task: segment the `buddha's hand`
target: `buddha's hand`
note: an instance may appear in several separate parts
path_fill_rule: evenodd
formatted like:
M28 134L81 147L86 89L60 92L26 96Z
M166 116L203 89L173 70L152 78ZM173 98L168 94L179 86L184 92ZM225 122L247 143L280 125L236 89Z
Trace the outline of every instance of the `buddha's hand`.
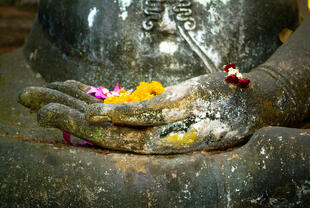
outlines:
M310 17L294 33L287 42L280 47L265 63L244 76L252 81L247 88L242 88L224 81L226 73L216 73L202 76L191 79L174 86L167 87L165 92L151 99L134 103L105 104L101 101L87 94L89 87L73 80L62 83L52 83L45 88L31 87L24 90L19 97L19 102L27 107L38 111L38 120L41 126L55 127L87 140L100 146L112 149L144 153L166 154L171 153L186 152L199 149L217 149L230 147L242 142L257 129L267 125L280 125L287 126L296 121L304 119L310 112L310 58L309 54L310 32Z
M41 126L50 127L55 127L106 148L143 153L154 153L162 154L184 152L200 149L222 149L241 143L258 128L267 125L287 124L290 120L290 113L286 111L290 106L290 101L283 102L288 99L284 91L276 86L273 79L260 71L256 71L246 75L251 81L249 87L243 88L225 82L225 73L218 73L197 77L186 81L174 86L167 87L165 92L151 99L139 102L129 103L105 104L100 100L86 93L90 87L75 81L71 81L52 83L44 87L28 87L19 95L19 102L32 110L38 110L38 121Z

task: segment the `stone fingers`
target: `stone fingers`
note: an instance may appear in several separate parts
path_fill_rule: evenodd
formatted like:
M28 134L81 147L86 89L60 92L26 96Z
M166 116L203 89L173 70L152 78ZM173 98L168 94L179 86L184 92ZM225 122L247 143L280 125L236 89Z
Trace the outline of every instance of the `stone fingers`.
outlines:
M91 87L87 85L75 80L68 80L63 83L66 83L77 88L86 93L87 93L90 88Z
M82 112L84 112L86 108L86 104L82 101L63 93L56 90L51 89L42 87L29 87L25 89L19 94L18 98L18 102L32 110L37 111L42 107L50 103L60 103L69 106Z
M73 97L83 101L87 103L87 104L98 103L103 102L103 100L95 98L95 97L88 94L87 93L90 88L90 87L80 82L72 80L67 80L69 81L61 82L57 82L49 83L47 86L48 88L60 91Z
M193 121L182 121L175 123L171 126L166 125L157 127L126 127L116 126L109 123L91 124L86 121L83 113L64 105L56 103L51 103L38 110L38 121L41 127L54 127L70 133L75 136L82 138L99 146L110 149L145 154L161 154L184 153L204 148L211 149L216 149L219 147L212 142L208 145L204 140L205 136L204 132L199 132L193 125L189 124L189 129L185 130L181 127Z
M134 152L145 153L149 153L144 150L144 145L146 137L147 138L146 134L147 130L145 129L138 129L112 126L111 124L106 124L102 123L97 125L90 124L84 119L84 114L65 105L60 104L56 103L51 103L41 108L38 112L38 121L40 126L47 127L54 127L70 133L75 136L82 138L99 146L106 148L117 150Z

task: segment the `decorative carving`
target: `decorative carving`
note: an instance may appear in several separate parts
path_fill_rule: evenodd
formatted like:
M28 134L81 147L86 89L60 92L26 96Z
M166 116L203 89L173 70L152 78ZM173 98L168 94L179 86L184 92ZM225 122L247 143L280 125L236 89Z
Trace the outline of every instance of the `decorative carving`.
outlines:
M174 5L173 10L176 14L176 20L182 22L184 22L184 29L188 31L193 30L196 28L196 22L192 15L191 4L192 6L191 0L177 0L177 2L175 6Z
M215 66L213 62L207 55L201 47L201 45L195 41L195 39L188 32L196 29L196 20L192 16L192 10L191 8L192 4L191 0L175 0L174 7L173 5L172 10L175 14L175 20L177 24L177 28L180 34L189 45L192 50L198 55L205 65L206 69L209 73L217 71ZM159 21L162 17L161 12L163 12L165 8L163 4L168 0L145 0L144 5L144 13L146 16L142 22L142 26L144 30L151 31L154 27L154 22Z
M192 3L191 0L177 0L177 2L175 6L173 8L174 13L175 11L176 21L180 23L177 26L178 30L183 38L188 43L190 47L200 58L203 62L205 66L208 73L216 72L217 70L213 62L201 47L201 46L191 35L189 31L196 29L196 21L192 16L192 11L191 7Z
M147 16L143 19L142 24L143 29L147 30L148 31L152 30L154 26L154 22L160 20L161 18L161 13L164 9L164 7L162 4L167 1L165 0L145 0L144 5L144 14Z

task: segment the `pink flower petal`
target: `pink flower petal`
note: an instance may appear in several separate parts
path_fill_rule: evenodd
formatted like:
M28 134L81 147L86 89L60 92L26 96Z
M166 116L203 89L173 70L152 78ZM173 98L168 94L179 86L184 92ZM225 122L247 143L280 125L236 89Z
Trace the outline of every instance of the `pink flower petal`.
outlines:
M71 142L71 134L67 132L63 131L62 134L63 132L63 139L69 144L73 146L77 145L82 146L93 146L95 145L91 143L86 141L79 143L75 143Z
M89 142L85 141L77 144L80 146L93 146L95 145Z
M119 84L118 81L113 91L114 92L118 93L120 89L119 86Z
M104 97L104 94L100 92L96 92L95 95L96 98L100 99Z
M63 132L63 138L68 144L73 145L73 142L72 144L71 140L70 136L71 138L71 134L67 132L63 131L62 134Z

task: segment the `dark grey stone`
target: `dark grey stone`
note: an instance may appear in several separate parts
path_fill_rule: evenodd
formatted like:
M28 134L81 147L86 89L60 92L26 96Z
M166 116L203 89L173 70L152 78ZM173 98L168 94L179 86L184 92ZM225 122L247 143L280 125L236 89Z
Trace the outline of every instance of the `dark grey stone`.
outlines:
M48 82L72 79L93 85L102 85L111 89L118 82L123 86L130 88L137 86L139 82L155 80L161 82L166 86L176 84L187 79L211 72L221 71L223 65L232 62L236 62L242 71L248 71L259 64L263 63L275 50L280 44L278 33L285 28L295 29L298 17L296 1L288 0L258 1L254 0L222 1L215 0L209 1L196 1L188 0L182 1L170 0L158 1L150 0L124 1L75 1L65 0L60 4L55 1L40 1L39 6L39 14L26 44L25 53L28 58L33 69L41 74Z
M307 207L310 202L310 159L310 131L306 130L270 127L262 129L253 135L247 144L239 148L222 152L198 152L180 155L160 156L130 154L113 152L105 153L99 150L25 141L8 137L0 137L0 207Z
M151 99L139 102L111 104L97 103L84 99L80 94L85 96L88 87L80 83L86 90L84 91L75 85L79 82L52 83L52 88L33 87L27 88L20 94L19 102L25 106L38 111L38 120L41 126L58 128L103 147L118 150L148 154L160 154L181 153L204 149L205 150L223 149L235 146L243 142L258 129L268 125L283 126L291 126L307 118L310 107L310 65L309 48L310 19L308 19L295 32L292 37L273 54L264 64L260 65L244 76L252 81L247 88L242 88L224 81L227 74L223 72L214 73L200 76L187 80L176 85L167 87L165 92ZM107 122L111 125L101 125Z
M257 129L267 125L286 125L303 120L309 115L309 78L309 42L310 27L303 27L265 63L249 74L252 81L248 89L228 88L222 73L211 75L214 79L210 86L221 86L225 83L226 88L218 88L211 100L218 102L215 98L233 93L243 99L231 99L230 107L239 106L243 108L240 119L237 111L231 112L234 117L230 117L218 108L208 117L215 118L216 112L220 112L221 120L231 122L246 132L247 124L251 124L252 134L242 140L241 146L236 146L235 140L227 140L235 148L222 151L209 151L199 150L188 153L169 155L142 155L121 151L109 151L97 148L87 148L67 146L60 142L60 131L53 129L49 131L38 126L34 115L30 115L29 111L16 103L17 91L29 86L43 86L45 82L38 73L33 72L20 51L0 57L0 109L1 113L0 122L1 127L0 144L0 207L7 207L307 207L310 203L310 168L310 131L306 130L272 127ZM70 39L68 30L58 45L49 45L55 42L57 27L47 31L37 24L25 50L27 59L31 57L33 69L40 67L47 70L56 69L53 60L57 60L56 66L66 66L66 60L72 67L74 60L82 66L92 64L96 54L86 50L86 58L76 56L72 48L63 53L59 48L67 49L66 38ZM74 99L85 100L84 96L74 89L64 87L67 83L52 84L48 86L58 93L63 91ZM255 15L270 13L269 4L276 14L283 3L290 5L291 1L274 1L267 4L265 10L253 9L248 11L259 11ZM146 19L130 20L139 22L146 31L157 31L161 25L154 21L154 28L149 24L148 19L156 20L156 15L152 17L146 15ZM44 1L41 6L53 5L48 12L60 9L62 4L56 5L50 1ZM51 115L48 106L57 107L57 104L49 104L40 110L42 115ZM78 29L79 17L64 19ZM76 106L70 104L70 97L68 105L71 111L80 107L81 112L85 111L83 104ZM46 105L45 100L41 98L40 103L32 103L27 107ZM250 7L260 3L257 1L241 1ZM83 7L77 3L69 2L72 10ZM30 45L35 46L34 38L40 43L40 47L29 50ZM35 30L46 32L43 36L34 36ZM52 121L47 116L38 120L42 123ZM253 126L251 115L259 115ZM186 49L188 57L195 57L194 53ZM91 104L94 100L86 98L85 105ZM208 76L204 76L196 79L208 81ZM85 13L81 12L81 20L85 21ZM79 89L84 87L71 81ZM89 2L84 2L86 10L90 12L87 6ZM69 1L64 1L64 6L68 7ZM114 57L113 62L123 60ZM196 69L198 61L191 66ZM114 5L114 1L110 1L106 4ZM154 119L155 124L163 121ZM77 119L86 122L84 117ZM66 114L68 107L62 109ZM142 123L146 121L147 117L142 119ZM134 77L127 76L129 81ZM61 74L65 80L65 73ZM156 65L162 64L159 60Z

